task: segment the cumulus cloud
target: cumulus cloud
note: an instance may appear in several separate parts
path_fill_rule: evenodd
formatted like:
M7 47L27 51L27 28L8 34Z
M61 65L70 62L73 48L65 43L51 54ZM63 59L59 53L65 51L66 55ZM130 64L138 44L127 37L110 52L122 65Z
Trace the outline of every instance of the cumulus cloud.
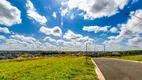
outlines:
M65 41L61 39L57 39L57 40L52 38L48 36L49 37L45 37L44 39L45 43L46 41L53 44L57 45L63 43L61 44L65 43Z
M133 37L139 35L137 34L142 34L142 26L141 28L142 25L141 20L133 16L131 16L125 24L119 24L120 28L121 31L120 31L119 35L118 35L114 37L113 36L113 41L112 39L104 41L106 43L119 43L125 39L129 39ZM142 10L140 9L138 10L134 11L136 12L131 12L131 14L136 16L141 17L142 15Z
M139 36L129 39L127 45L135 47L140 47L142 50L142 45L141 47L142 43L142 37Z
M84 50L86 42L87 43L93 43L94 40L93 39L88 37L89 36L83 36L80 34L76 34L70 30L69 30L64 34L63 39L56 39L52 38L49 36L48 36L43 39L44 43L46 43L46 42L51 44L54 45L54 50L56 46L56 49L65 50L75 50L73 51L78 50Z
M126 38L130 38L137 35L138 34L142 34L142 26L141 28L142 25L141 20L133 16L131 16L130 19L128 19L127 23L123 24L120 25L121 29L120 33L117 37L116 35L117 38L115 39L119 39L121 41ZM136 12L132 11L130 14L140 17L142 16L142 10L140 9L138 10L134 11Z
M112 27L110 30L111 33L117 33L118 29L116 27Z
M81 50L81 51L85 49L86 42L87 43L94 43L91 41L84 41L84 42L76 40L68 40L58 39L54 39L50 37L45 37L44 40L46 42L48 42L52 44L57 47L59 48L57 49L61 48L59 49L66 50L73 50L73 51L77 50Z
M127 30L126 29L135 33L142 33L142 27L141 27L142 26L142 23L139 23L141 20L133 16L131 16L131 18L127 22L126 24L123 24L121 25L122 28L121 28L121 31ZM141 18L142 15L142 9L136 10L135 12L133 11L131 12L131 14L140 17ZM138 23L139 23L139 24ZM138 24L138 25L137 24ZM137 25L137 26L136 25Z
M28 37L23 35L15 34L17 35L12 35L11 38L15 38L14 39L26 42L32 43L36 41L36 39L32 37Z
M14 39L9 38L11 39L5 39L5 42L0 45L0 49L5 50L42 50L42 46L44 46L40 43L42 42L36 41L35 41L32 43L27 42L23 40L16 39L12 38Z
M83 11L85 15L84 16L85 19L92 19L104 17L108 17L113 15L119 12L119 9L123 9L128 2L128 0L69 0L65 2L63 2L60 4L64 7L65 7L67 8L63 8L62 11L63 14L66 15L70 14L70 11L74 10L72 9L77 9Z
M0 39L4 40L3 41L0 46L0 49L3 50L43 50L41 49L45 47L44 43L42 43L38 40L33 37L29 36L20 35L18 34L14 34L16 35L12 35L8 38L4 37L5 36L0 36Z
M83 41L85 42L79 41L73 41L61 39L56 39L49 37L50 36L44 38L42 41L38 40L33 37L29 36L26 36L17 34L15 35L10 36L12 37L6 38L3 36L1 37L0 35L0 39L3 40L3 43L1 43L0 48L2 50L46 50L44 51L49 50L56 50L71 51L84 51L85 49L86 42L87 43L89 43L89 41ZM88 50L94 50L94 46L97 46L96 48L100 50L101 50L101 46L99 47L100 46L95 45L92 43L93 44L88 44L88 48L89 46Z
M92 39L87 36L85 36L85 37L80 34L77 34L73 32L70 30L68 30L63 37L64 38L71 41L93 41L93 39Z
M40 28L40 32L46 34L47 35L51 35L59 37L62 35L62 31L59 26L56 26L52 28L48 28L43 26Z
M33 19L43 25L44 24L48 21L47 20L45 16L41 16L36 10L34 7L34 6L30 0L27 0L26 6L27 8L27 15L32 19Z
M5 27L1 28L3 27L0 27L0 32L8 34L9 33L10 33L9 29Z
M83 31L85 31L97 33L101 31L103 32L107 32L109 27L111 26L99 27L101 26L84 26L83 29Z
M7 38L4 36L0 35L0 40L5 40Z
M52 15L55 19L57 16L55 12L54 11Z
M142 24L141 22L140 24L141 20L133 16L131 16L129 20L128 18L128 21L124 24L120 24L118 25L122 28L120 28L121 30L119 34L120 35L118 35L114 38L117 39L113 42L120 42L126 38L132 38L132 37L137 35L138 34L142 34L142 26L141 28ZM132 10L131 14L139 17L142 16L142 10L140 9L141 10L136 10L134 13Z
M52 42L55 43L56 41L57 40L50 38L52 37L46 37L45 36L44 41Z
M11 26L15 24L20 24L22 20L21 20L20 16L21 18L21 11L17 8L16 7L11 5L10 2L9 2L6 0L0 0L0 24L7 26Z

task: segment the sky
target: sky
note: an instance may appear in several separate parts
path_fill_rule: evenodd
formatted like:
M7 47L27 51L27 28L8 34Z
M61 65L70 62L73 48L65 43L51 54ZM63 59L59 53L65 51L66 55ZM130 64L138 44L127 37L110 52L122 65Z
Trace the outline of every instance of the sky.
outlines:
M107 51L130 50L141 50L142 48L142 0L0 0L0 50L41 50L48 51L52 50L67 51L84 51L87 44L89 51L103 51L104 44ZM129 13L127 15L124 13Z

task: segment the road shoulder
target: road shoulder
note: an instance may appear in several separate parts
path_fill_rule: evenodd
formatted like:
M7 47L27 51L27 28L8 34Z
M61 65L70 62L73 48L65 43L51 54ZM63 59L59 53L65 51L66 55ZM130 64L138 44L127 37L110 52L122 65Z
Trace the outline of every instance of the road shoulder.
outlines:
M99 80L106 80L104 76L99 68L93 59L92 57L91 59L92 61L95 66L96 66L95 69L97 75Z
M142 61L138 61L130 60L123 59L113 58L106 58L102 57L105 59L107 59L118 60L125 61L138 63L142 63Z

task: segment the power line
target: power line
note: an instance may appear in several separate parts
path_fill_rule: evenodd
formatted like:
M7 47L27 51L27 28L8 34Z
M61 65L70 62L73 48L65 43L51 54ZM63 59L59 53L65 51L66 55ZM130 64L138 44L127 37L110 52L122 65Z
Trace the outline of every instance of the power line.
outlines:
M131 14L127 12L127 13L124 14L129 15L130 15L135 17L141 20L142 20L142 18L139 17L133 14Z
M130 14L133 16L141 20L141 21L140 21L136 24L134 25L136 26L131 27L131 28L126 30L122 35L122 36L119 37L115 40L118 40L123 37L126 33L126 31L130 31L130 33L133 28L138 26L142 21L142 18L139 17L134 15L135 14ZM131 13L125 13L127 15Z
M133 28L138 26L142 21L142 20L140 21L134 26L128 30L126 31L130 31L130 33ZM122 35L123 36L120 36L117 40L124 36L125 33L126 35L125 31Z

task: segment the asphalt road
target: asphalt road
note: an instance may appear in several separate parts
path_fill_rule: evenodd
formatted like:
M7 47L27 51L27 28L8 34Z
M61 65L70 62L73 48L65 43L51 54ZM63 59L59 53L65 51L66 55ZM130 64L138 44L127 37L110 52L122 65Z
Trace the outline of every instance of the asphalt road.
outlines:
M101 71L104 76L106 80L142 80L142 63L131 62L127 61L117 60L112 59L98 58L93 58L93 59Z

